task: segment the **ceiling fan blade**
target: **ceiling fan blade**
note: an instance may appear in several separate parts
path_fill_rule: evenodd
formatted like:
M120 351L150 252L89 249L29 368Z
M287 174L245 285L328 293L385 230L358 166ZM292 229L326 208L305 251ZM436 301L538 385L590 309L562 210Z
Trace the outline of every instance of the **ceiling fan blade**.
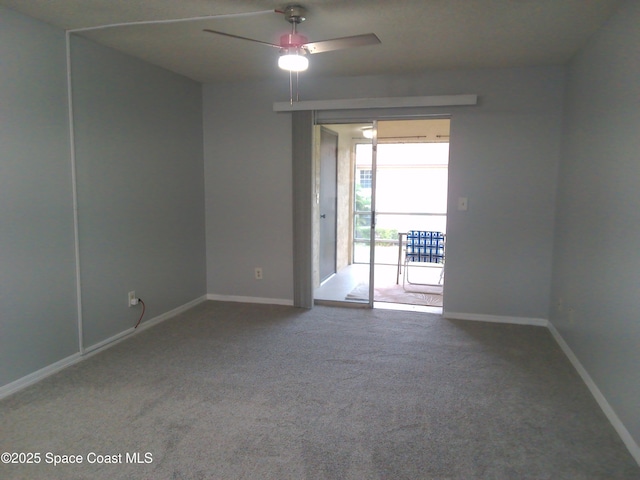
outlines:
M204 29L202 30L206 32L224 36L253 42L277 48L282 48L278 45L276 45L271 43L265 42L258 40L240 36L223 32L211 30L209 29Z
M311 54L319 53L336 50L361 46L380 44L381 42L379 38L373 33L344 37L321 41L308 43L304 45L304 48Z

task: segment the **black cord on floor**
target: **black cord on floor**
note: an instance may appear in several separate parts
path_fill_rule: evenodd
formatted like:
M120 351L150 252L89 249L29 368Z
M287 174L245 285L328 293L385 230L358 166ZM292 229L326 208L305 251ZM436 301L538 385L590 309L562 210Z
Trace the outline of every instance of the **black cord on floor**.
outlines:
M134 328L136 330L141 321L144 315L146 308L146 306L143 300L139 298L138 297L138 302L143 304L143 310L141 315L137 323Z

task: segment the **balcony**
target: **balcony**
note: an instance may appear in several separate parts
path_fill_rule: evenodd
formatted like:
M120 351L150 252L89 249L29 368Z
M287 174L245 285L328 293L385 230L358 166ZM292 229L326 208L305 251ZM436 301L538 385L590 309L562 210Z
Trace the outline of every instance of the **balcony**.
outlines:
M403 272L401 268L404 259L402 250L399 246L398 230L403 233L411 229L446 231L446 214L420 213L403 214L397 213L381 213L377 215L377 223L384 226L376 230L374 284L374 307L379 308L398 308L438 313L442 313L442 303L443 285L439 284L442 266L429 264L411 267L411 282L428 285L408 284L403 285ZM368 306L369 282L370 240L364 236L370 231L370 226L361 226L354 227L353 263L342 269L316 290L315 297L317 303L349 302L357 306ZM354 224L369 222L370 213L356 211ZM412 228L405 227L412 224Z

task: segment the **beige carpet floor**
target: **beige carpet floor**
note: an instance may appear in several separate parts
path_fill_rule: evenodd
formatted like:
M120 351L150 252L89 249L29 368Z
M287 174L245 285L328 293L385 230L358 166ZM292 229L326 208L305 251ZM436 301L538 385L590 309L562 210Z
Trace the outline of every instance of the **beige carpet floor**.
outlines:
M0 401L0 452L41 453L40 464L0 464L0 479L129 480L145 479L280 480L542 480L639 480L640 470L589 391L546 328L446 320L435 314L349 308L318 307L308 310L280 306L205 302L182 314L136 334L106 350ZM55 465L44 460L46 455L79 455L83 463Z

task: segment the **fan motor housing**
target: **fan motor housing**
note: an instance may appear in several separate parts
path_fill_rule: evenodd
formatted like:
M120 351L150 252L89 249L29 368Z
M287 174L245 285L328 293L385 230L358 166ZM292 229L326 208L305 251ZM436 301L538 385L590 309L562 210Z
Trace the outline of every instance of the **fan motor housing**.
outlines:
M295 47L297 48L308 43L308 38L303 35L296 33L292 33L290 34L285 34L280 37L280 47L285 48Z
M289 23L293 23L298 24L302 22L306 19L305 14L306 16L306 9L299 5L287 5L283 10L286 19Z

